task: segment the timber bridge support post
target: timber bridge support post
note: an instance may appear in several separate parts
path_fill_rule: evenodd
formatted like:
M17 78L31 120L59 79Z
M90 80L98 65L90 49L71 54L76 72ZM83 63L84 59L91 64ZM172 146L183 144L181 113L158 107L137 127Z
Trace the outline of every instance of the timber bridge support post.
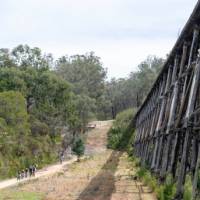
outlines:
M193 184L193 199L196 199L197 190L198 174L200 166L200 32L200 0L199 0L190 18L184 28L162 69L157 79L143 104L138 111L134 119L136 132L134 145L135 149L135 153L137 157L141 158L141 164L147 166L160 177L160 181L164 181L168 173L171 174L176 182L177 188L175 200L183 200L183 191L186 175L191 174Z

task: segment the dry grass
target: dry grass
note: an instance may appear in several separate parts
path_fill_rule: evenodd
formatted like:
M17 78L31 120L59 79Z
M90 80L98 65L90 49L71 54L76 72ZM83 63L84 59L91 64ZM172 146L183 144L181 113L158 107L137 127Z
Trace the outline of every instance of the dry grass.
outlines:
M144 186L140 183L133 180L134 172L126 154L121 152L106 150L106 134L111 125L112 122L96 122L98 127L88 134L87 147L93 155L88 158L64 168L62 171L50 176L41 178L39 180L25 184L12 190L19 192L31 192L41 194L45 197L41 200L130 200L142 200L140 199L149 200L155 200L154 195Z
M17 189L18 191L40 193L44 195L44 200L122 200L131 199L138 200L142 199L149 200L155 200L154 196L148 188L144 186L139 182L133 180L134 173L131 169L131 164L128 160L126 154L122 154L118 152L113 152L108 150L108 151L84 160L79 163L75 163L65 170L54 175L49 177L41 178L40 180L28 183Z

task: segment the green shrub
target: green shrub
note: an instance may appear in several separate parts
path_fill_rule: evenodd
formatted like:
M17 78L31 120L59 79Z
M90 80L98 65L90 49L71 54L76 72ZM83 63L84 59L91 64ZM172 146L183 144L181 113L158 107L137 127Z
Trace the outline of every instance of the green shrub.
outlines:
M82 156L83 155L85 150L85 146L82 138L78 137L80 138L75 139L72 149L72 150L77 156L78 158L78 162L81 155Z
M147 171L145 168L139 168L138 172L137 170L136 176L140 178L140 179L144 177L146 175Z
M176 186L171 176L167 176L165 183L155 188L157 189L155 189L158 199L161 200L172 200L174 198L176 191Z
M156 178L156 177L152 175L150 171L143 167L138 167L138 169L136 173L136 176L143 181L143 183L149 187L150 189L156 193L158 200L171 200L174 198L176 191L176 186L171 176L167 176L166 180L165 182L161 184ZM137 162L139 163L139 161L136 161ZM134 162L135 164L135 160Z
M43 123L38 122L37 124L34 123L30 125L29 116L26 109L26 102L24 96L19 92L10 91L0 93L0 178L6 178L15 176L17 171L24 169L31 164L36 164L40 167L55 161L57 155L55 150L56 148L50 136L46 134L48 127ZM35 128L35 132L31 132L31 128L34 124Z
M49 135L50 130L49 129L48 125L46 123L42 122L41 122L35 118L32 117L30 121L30 126L32 127L30 127L32 135L36 136L39 135L43 136L45 135Z
M136 168L140 166L141 164L141 160L139 158L135 158L135 159L134 163Z
M108 142L107 147L113 149L126 149L129 154L130 155L131 155L133 151L132 146L132 139L134 136L134 131L128 128L134 116L134 110L132 109L128 109L118 114L115 121L114 121L113 125L108 134Z
M184 189L183 200L191 200L192 198L192 183L191 178L188 174L186 177L185 185L184 183Z

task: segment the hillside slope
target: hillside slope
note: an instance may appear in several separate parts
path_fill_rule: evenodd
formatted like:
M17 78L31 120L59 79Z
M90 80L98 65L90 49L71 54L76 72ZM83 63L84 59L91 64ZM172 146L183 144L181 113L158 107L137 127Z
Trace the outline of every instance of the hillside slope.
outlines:
M27 200L27 194L32 194L35 200L112 200L128 199L141 200L155 200L155 197L148 188L138 181L132 180L135 172L128 159L126 153L115 151L107 150L106 145L107 133L112 124L112 121L106 121L104 122L93 122L96 124L96 128L88 133L86 145L86 153L90 155L83 159L79 163L77 162L65 167L63 170L50 176L42 177L39 179L7 190L3 190L0 196L0 200L9 199L18 200L14 194L25 194L24 198L20 197L20 200Z

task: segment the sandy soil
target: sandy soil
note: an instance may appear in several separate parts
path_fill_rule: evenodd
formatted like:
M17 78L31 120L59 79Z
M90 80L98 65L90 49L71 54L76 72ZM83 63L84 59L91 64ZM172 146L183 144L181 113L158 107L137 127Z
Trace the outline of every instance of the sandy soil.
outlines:
M149 189L140 182L133 179L135 172L131 164L128 160L126 153L108 150L106 148L106 143L107 133L112 124L112 121L107 121L105 122L93 122L96 124L96 128L87 133L86 152L87 156L80 161L82 162L75 162L70 165L65 165L56 173L46 176L41 177L38 179L19 186L21 187L14 187L6 190L8 193L13 191L22 192L35 192L43 195L42 200L156 200L155 196Z

